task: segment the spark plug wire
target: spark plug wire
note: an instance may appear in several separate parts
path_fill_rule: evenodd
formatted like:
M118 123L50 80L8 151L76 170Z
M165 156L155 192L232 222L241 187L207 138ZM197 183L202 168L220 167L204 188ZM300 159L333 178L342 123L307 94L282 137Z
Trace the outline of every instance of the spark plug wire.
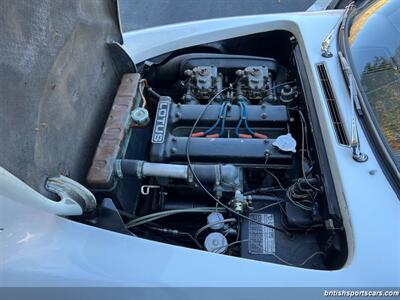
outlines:
M205 131L203 132L197 132L192 134L191 136L194 137L203 137L209 135L219 124L222 118L222 117L225 113L225 107L227 106L227 102L223 102L223 103L221 106L217 119L212 126Z
M248 124L248 115L247 106L243 101L239 101L240 115L240 119L235 129L236 136L240 137L241 138L253 138L267 139L268 137L269 136L254 131ZM245 127L245 128L249 134L240 134L239 131L242 124L243 122Z

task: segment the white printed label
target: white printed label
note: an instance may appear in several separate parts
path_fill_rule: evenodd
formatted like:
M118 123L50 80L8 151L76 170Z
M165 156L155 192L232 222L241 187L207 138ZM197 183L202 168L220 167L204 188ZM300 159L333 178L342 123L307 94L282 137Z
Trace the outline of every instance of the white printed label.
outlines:
M275 230L273 229L254 222L249 222L249 233L248 250L250 254L275 254ZM274 226L274 214L259 214L253 213L248 215L251 219L268 225Z

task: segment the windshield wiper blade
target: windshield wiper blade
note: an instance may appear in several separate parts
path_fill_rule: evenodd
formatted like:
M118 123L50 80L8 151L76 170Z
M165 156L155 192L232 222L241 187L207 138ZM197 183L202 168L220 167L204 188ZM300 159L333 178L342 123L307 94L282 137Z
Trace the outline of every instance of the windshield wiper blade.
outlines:
M349 14L354 7L355 9L355 3L353 0L351 3L346 6L344 11L340 18L322 42L321 47L322 54L321 55L326 58L329 58L333 56L333 55L330 50L330 46L337 28L340 25L343 30L344 26L349 15Z

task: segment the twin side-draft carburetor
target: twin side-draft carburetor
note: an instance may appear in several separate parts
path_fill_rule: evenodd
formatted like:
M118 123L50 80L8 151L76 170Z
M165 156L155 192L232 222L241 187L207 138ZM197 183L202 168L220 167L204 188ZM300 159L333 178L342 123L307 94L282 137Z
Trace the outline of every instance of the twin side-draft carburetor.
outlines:
M192 188L198 187L193 177L193 172L203 184L211 185L215 196L220 200L225 194L229 195L231 208L243 213L251 199L243 195L243 187L248 169L271 167L281 169L290 169L293 163L293 155L296 151L296 142L288 131L290 120L287 105L290 101L278 101L271 73L266 66L252 66L241 69L220 72L216 66L199 66L183 72L187 79L183 82L186 91L181 99L175 102L169 96L160 96L154 121L149 161L122 161L120 168L125 173L132 169L137 177L154 177L158 185L170 190L181 187L183 181ZM192 166L188 166L187 153L189 153ZM293 100L296 96L294 88L289 86L293 93ZM190 138L190 148L186 148ZM196 129L192 129L196 121ZM212 103L207 103L212 99Z
M236 89L236 96L238 101L252 102L252 104L274 100L272 90L272 84L271 75L266 66L255 66L253 67L247 67L244 69L239 69L235 71L236 79L235 83ZM182 99L182 103L186 104L195 103L193 104L203 103L217 93L222 90L224 83L224 78L229 79L219 72L216 66L200 66L184 72L185 76L187 76L187 90ZM223 99L222 95L215 100L215 103L221 103Z

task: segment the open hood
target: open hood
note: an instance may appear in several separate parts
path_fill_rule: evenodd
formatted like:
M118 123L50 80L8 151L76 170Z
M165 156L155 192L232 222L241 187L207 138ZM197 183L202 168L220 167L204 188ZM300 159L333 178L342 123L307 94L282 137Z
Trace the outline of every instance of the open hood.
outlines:
M78 181L84 180L119 82L120 76L114 67L107 44L113 41L121 42L116 1L70 1L52 0L40 1L22 0L20 1L1 1L0 8L1 31L0 82L1 100L0 134L1 146L0 165L40 192L45 193L44 182L47 177L59 174L67 175Z
M36 197L34 202L47 210L85 224L164 243L255 260L321 270L341 269L347 258L346 237L321 133L318 129L315 108L297 38L292 32L283 28L218 40L185 48L179 48L138 62L137 69L121 50L121 36L117 2L86 2L48 2L34 3L23 1L3 7L5 28L2 41L2 99L5 103L0 123L3 148L0 164L34 189L47 196L45 188L59 196L59 202ZM9 178L4 190L17 181ZM77 204L72 212L71 202Z

